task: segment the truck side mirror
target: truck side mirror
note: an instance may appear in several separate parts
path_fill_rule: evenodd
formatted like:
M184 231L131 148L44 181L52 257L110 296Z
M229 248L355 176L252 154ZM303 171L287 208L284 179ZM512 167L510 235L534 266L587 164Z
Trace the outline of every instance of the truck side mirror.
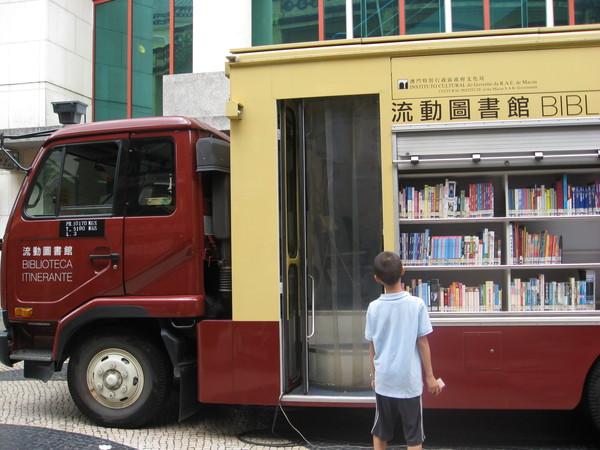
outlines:
M223 140L210 137L205 137L198 140L196 144L196 156L197 172L217 172L230 173L230 144Z

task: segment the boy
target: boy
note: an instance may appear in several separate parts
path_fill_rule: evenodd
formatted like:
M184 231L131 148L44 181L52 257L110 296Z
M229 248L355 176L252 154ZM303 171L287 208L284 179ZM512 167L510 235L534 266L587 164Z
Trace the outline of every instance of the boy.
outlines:
M376 409L375 422L372 430L374 449L385 449L388 441L392 438L395 424L399 415L402 419L404 435L409 449L421 449L425 437L423 432L421 395L423 387L421 364L425 372L428 391L436 396L442 390L433 373L430 349L426 335L433 331L426 307L422 299L412 296L401 288L401 277L404 273L403 265L398 255L392 252L382 252L374 260L375 280L384 286L386 292L368 306L365 334L365 338L370 342L371 384L376 394Z

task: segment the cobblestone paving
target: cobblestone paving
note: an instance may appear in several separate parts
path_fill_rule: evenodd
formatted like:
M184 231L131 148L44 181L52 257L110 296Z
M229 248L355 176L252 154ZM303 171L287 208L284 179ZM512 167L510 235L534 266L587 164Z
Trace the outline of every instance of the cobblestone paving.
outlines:
M237 438L240 433L271 426L265 423L273 418L264 408L220 406L207 406L196 415L179 423L170 410L155 423L137 430L98 428L81 414L71 399L63 372L55 374L47 384L36 380L25 380L22 376L22 364L16 364L13 369L0 365L0 449L79 449L94 448L104 450L115 450L128 448L143 449L226 449L271 448L267 446L247 444ZM258 434L249 433L247 437L249 441L279 444L290 442L272 435L262 437ZM307 448L303 446L290 446L291 449Z

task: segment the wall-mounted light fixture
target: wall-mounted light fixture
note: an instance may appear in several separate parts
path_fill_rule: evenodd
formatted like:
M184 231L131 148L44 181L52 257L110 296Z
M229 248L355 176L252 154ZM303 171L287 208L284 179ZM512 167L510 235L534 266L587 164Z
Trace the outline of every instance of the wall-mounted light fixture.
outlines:
M243 105L240 103L231 100L226 102L226 117L232 120L241 120L243 112Z
M62 102L52 102L53 107L54 111L59 117L59 122L63 125L67 125L76 124L80 123L81 117L85 114L88 105L82 102L78 101L64 101Z

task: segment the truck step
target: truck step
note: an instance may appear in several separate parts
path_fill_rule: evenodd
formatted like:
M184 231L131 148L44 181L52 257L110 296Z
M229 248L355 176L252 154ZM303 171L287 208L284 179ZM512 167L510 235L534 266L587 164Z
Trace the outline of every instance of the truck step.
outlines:
M21 349L14 352L9 356L11 360L36 361L50 362L52 355L52 350L36 349Z

